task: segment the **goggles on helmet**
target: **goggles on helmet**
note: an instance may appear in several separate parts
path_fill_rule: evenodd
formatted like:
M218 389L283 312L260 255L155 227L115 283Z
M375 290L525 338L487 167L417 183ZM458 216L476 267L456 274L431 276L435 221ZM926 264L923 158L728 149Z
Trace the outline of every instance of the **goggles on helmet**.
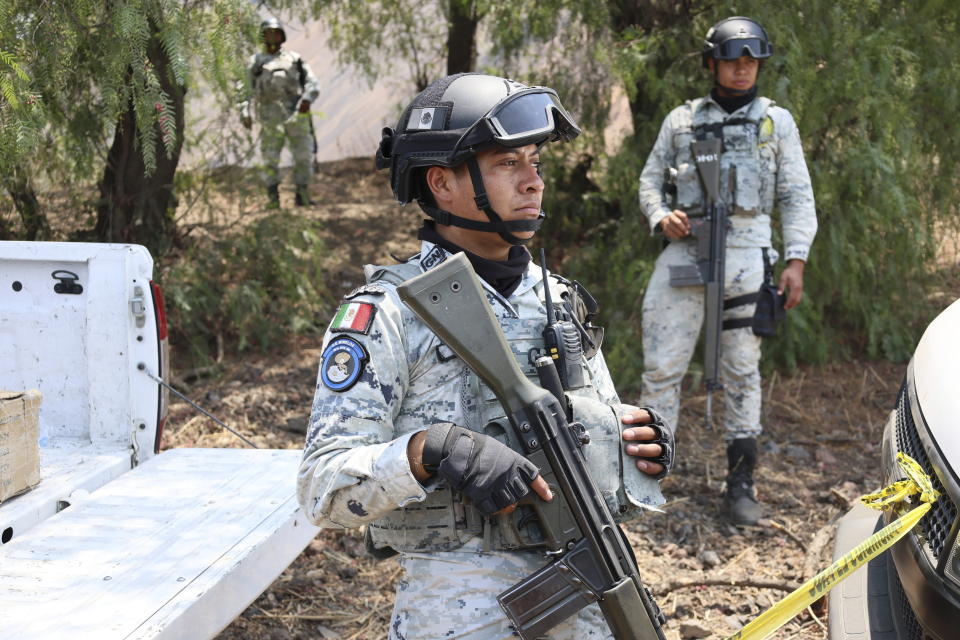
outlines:
M765 39L754 37L748 38L734 37L726 40L714 46L712 53L712 57L716 59L729 60L735 60L745 55L751 57L760 59L772 56L772 46Z
M566 111L554 90L543 88L532 88L509 96L495 106L463 135L455 147L459 149L474 147L492 142L507 147L517 147L560 139L571 139L579 135L581 131L570 114Z

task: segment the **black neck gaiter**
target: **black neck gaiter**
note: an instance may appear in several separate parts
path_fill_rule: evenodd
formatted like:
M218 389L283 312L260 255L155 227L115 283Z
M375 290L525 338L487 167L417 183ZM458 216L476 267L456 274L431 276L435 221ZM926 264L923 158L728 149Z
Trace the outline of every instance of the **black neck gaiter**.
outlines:
M748 91L741 95L730 97L726 97L720 96L716 87L711 90L711 98L729 114L739 109L753 100L757 96L758 88L756 84Z
M436 230L434 220L424 220L423 225L418 232L418 238L431 242L452 253L463 251L479 276L506 299L516 290L531 259L530 254L524 246L515 245L510 247L507 261L499 261L489 260L464 249L443 238Z

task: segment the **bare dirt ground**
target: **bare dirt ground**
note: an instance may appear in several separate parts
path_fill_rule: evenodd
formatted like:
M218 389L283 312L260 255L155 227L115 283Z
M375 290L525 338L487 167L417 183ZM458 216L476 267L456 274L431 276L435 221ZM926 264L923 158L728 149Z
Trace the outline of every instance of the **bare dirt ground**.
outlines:
M860 494L876 489L880 481L878 465L880 435L906 366L882 362L855 361L819 367L801 367L793 376L772 375L763 382L765 435L758 487L770 517L755 528L733 529L719 512L726 461L719 433L701 428L705 397L700 388L686 391L678 438L678 466L663 485L668 501L662 514L652 514L626 526L645 579L669 619L665 632L670 640L724 636L737 630L828 563L834 522ZM378 562L364 555L359 531L324 531L219 638L223 640L351 639L368 640L385 638L399 566L395 559ZM188 394L260 446L300 449L313 393L321 345L314 339L301 339L286 352L222 363L218 377L194 379L173 367L184 378ZM325 222L333 287L339 293L360 282L359 264L407 255L417 249L413 234L419 215L392 206L383 175L373 174L370 159L323 164L313 194L319 205L300 211ZM244 444L180 402L173 401L164 446L240 446ZM805 640L825 638L826 607L815 607L784 626L774 638ZM624 401L635 402L639 399L626 391ZM283 191L284 202L293 195Z

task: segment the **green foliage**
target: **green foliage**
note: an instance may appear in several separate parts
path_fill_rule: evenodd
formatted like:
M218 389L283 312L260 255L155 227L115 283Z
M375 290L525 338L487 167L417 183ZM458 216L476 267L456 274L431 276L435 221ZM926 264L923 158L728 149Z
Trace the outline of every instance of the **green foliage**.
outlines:
M576 24L569 22L574 9L589 4L579 0L518 0L508 3L489 0L433 0L428 2L407 0L380 0L361 2L350 0L312 0L306 3L295 0L280 0L273 5L321 19L330 30L330 44L338 53L341 63L354 66L372 82L385 80L400 83L411 79L418 90L446 74L447 48L452 13L458 12L477 17L481 29L477 42L491 41L491 51L482 52L488 60L484 70L521 79L530 67L527 49L531 43L551 41L552 49L537 51L537 56L550 55L552 61L566 67L564 56L590 40L594 25L588 18L598 13L584 10L582 19ZM564 38L556 37L559 30Z
M926 14L916 3L813 2L805 5L802 12L778 12L757 1L750 8L780 41L769 69L763 70L768 94L794 113L803 138L817 200L820 226L807 271L806 300L790 317L785 337L769 344L771 356L788 366L800 361L864 352L870 356L901 360L910 356L920 332L934 311L926 302L936 242L935 221L956 224L952 202L956 194L957 154L943 130L956 134L957 123L942 117L931 123L929 103L943 101L941 108L957 109L956 87L937 83L957 72L956 8ZM818 29L804 28L812 22Z
M375 80L407 81L398 68L420 87L442 74L450 9L468 3L481 18L484 70L557 88L586 131L573 145L554 145L547 152L549 218L538 239L550 248L552 265L585 283L604 304L602 320L608 325L606 355L620 384L636 385L641 365L639 309L644 287L659 249L636 205L637 177L665 113L683 101L708 92L711 82L699 61L700 40L712 22L732 14L753 15L769 29L776 51L761 73L761 91L791 111L798 122L814 186L820 227L807 268L804 304L792 311L780 337L765 344L765 366L787 366L857 353L894 359L905 359L934 310L928 303L933 260L940 234L960 227L956 203L960 163L960 90L955 79L960 76L960 4L950 0L814 0L798 3L614 0L602 3L573 0L498 2L478 0L438 0L416 3L405 0L276 0L270 7L322 18L341 57ZM133 103L140 152L148 165L179 144L174 103L163 89L166 80L189 84L205 81L228 106L258 28L253 5L242 0L130 0L66 0L41 6L27 0L0 0L0 172L26 167L54 184L88 181L96 175L119 116ZM238 236L192 249L192 261L171 269L172 289L202 321L181 317L199 353L209 353L218 335L247 349L274 327L252 328L243 308L261 309L268 290L236 255L256 255L278 273L290 255L260 256L250 237ZM623 92L629 103L632 132L614 152L603 138L614 88ZM205 292L189 283L215 280L217 259L246 275L248 285ZM151 42L170 62L161 70L150 60ZM297 291L294 283L279 276L283 291ZM266 226L259 233L285 230Z
M671 22L661 15L655 29L636 21L624 25L611 10L607 37L594 36L601 46L591 52L608 60L616 81L626 87L635 131L615 156L606 159L597 142L582 141L568 156L593 148L594 168L589 174L600 190L586 195L565 188L577 162L554 163L548 205L552 215L541 233L544 242L567 244L565 272L591 285L600 299L606 301L607 358L621 385L638 384L640 348L639 311L643 288L661 245L652 241L636 203L637 177L665 113L685 100L708 92L711 82L699 61L699 40L713 22L727 15L751 15L764 24L775 44L775 55L765 66L760 77L761 91L792 112L799 126L814 187L820 226L806 271L804 304L791 311L779 337L765 342L765 367L786 366L860 354L897 360L908 358L922 329L937 309L927 303L936 246L943 230L959 228L956 203L960 162L956 145L960 48L957 30L960 8L954 3L869 2L817 0L789 9L754 0L701 8L692 3ZM642 15L649 16L659 5L652 3ZM538 81L551 84L549 73Z
M814 186L820 227L806 271L804 303L791 312L780 337L765 344L765 366L788 366L858 353L899 360L907 357L934 309L927 303L932 262L941 231L960 227L955 203L960 173L958 130L960 43L957 32L960 4L948 1L814 0L786 5L754 1L711 3L701 0L664 3L656 0L592 2L580 0L522 1L511 3L474 3L484 18L485 70L556 88L584 126L585 135L573 145L548 151L547 221L539 240L550 248L553 264L588 284L606 304L607 356L621 383L636 384L641 366L639 310L645 282L662 245L651 238L636 201L637 178L665 114L683 101L707 93L712 81L700 63L700 42L711 24L728 15L752 15L767 27L775 46L775 56L765 64L760 80L762 92L792 112L799 125ZM359 64L372 79L392 73L399 59L426 69L423 54L401 46L412 15L433 17L415 24L420 41L439 50L444 40L446 2L412 4L398 0L367 3L355 14L356 3L318 0L310 6L334 28L334 42L345 59ZM611 156L603 138L613 87L622 88L630 104L632 133Z
M314 0L308 3L294 1L280 2L279 7L300 8L309 3L309 12L322 19L330 31L330 45L338 52L340 61L357 69L372 82L378 79L397 81L407 80L397 74L407 75L417 87L423 88L432 80L443 75L445 70L446 19L448 7L446 2L416 2L409 0L382 0L359 2L351 0Z
M16 55L0 47L0 167L6 158L17 158L28 152L38 141L40 125L38 96L30 91L30 78L18 60Z
M290 213L280 213L259 220L238 233L203 238L167 264L161 278L167 303L173 342L184 347L198 361L218 359L224 355L267 351L289 346L289 340L295 336L322 330L334 299L325 286L325 274L321 265L324 251L315 222Z
M0 172L8 173L11 166L24 166L53 183L88 181L103 170L98 164L122 113L133 105L140 152L149 173L155 168L157 149L168 155L179 148L176 107L162 84L169 79L180 86L190 83L193 75L213 80L213 87L229 95L234 80L241 77L244 57L237 53L249 47L251 25L256 21L252 5L241 0L206 0L186 3L175 0L141 0L113 1L69 0L39 5L29 0L0 0L0 83L2 130L0 134ZM12 136L23 138L31 131L44 137L43 145L8 143ZM150 58L158 44L168 64L160 67Z

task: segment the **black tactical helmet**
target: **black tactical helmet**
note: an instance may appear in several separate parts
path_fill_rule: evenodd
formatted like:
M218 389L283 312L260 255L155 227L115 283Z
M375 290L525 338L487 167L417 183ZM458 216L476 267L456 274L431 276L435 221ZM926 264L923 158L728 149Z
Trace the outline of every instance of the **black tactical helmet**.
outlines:
M395 129L385 128L376 156L377 169L391 168L391 189L401 205L417 200L423 210L441 224L499 233L508 242L519 244L523 242L508 232L536 230L543 219L506 222L490 207L475 156L478 151L493 145L516 147L575 138L581 131L561 103L555 91L547 87L529 86L504 78L474 73L463 73L445 77L433 83L417 96L403 112ZM432 166L453 167L466 161L470 172L478 207L490 217L490 222L478 222L464 219L433 207L428 202L430 194L421 192L423 187L416 178L419 170Z
M726 60L734 60L744 55L759 59L769 58L773 51L773 46L770 42L766 31L759 23L749 18L739 16L735 16L719 21L707 33L703 42L702 55L702 63L704 67L708 67L707 58Z
M282 43L286 42L286 36L281 22L275 18L270 18L262 21L260 27L261 34L268 30L276 30L280 32L282 37L281 42Z

